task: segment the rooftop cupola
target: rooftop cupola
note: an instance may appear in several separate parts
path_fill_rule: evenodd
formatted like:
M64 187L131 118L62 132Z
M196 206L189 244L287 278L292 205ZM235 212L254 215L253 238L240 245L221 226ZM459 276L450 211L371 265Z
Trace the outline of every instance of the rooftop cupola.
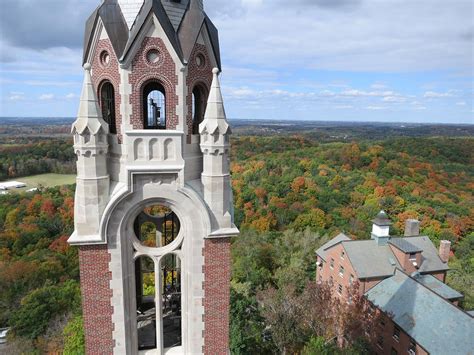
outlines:
M377 215L372 221L373 222L371 238L376 240L379 245L383 245L387 244L389 237L390 239L389 230L392 223L385 211L381 210Z

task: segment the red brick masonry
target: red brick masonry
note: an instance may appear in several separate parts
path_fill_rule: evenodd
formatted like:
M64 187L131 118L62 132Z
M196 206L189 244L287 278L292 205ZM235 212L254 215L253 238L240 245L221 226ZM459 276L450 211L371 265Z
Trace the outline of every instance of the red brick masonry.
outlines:
M204 264L203 269L205 282L204 280L204 344L203 353L206 355L227 355L229 351L229 322L230 300L230 280L231 276L230 261L230 237L223 239L206 239L204 250Z
M112 320L113 308L111 304L112 292L110 288L110 282L112 275L109 269L110 255L107 250L107 246L81 246L79 250L80 273L82 297L82 303L87 354L112 354L114 345L113 336L113 325Z

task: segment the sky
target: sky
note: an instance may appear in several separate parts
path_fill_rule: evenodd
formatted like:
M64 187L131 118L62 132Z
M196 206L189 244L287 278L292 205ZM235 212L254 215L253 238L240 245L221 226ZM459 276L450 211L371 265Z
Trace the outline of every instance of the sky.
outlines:
M474 56L474 5L470 0L205 0L205 10L219 29L223 67L221 79L228 118L255 119L447 123L474 123ZM2 7L0 15L0 116L29 117L72 117L76 116L83 77L81 65L84 22L101 0L0 0Z

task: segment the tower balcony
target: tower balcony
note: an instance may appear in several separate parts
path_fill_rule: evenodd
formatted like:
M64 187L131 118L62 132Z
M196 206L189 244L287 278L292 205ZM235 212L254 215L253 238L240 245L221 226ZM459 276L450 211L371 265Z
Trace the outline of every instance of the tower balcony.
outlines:
M184 166L183 151L182 153L184 134L182 131L168 130L133 130L125 133L124 141L127 151L127 159L126 163L129 170L143 170L145 169L159 171L182 170Z

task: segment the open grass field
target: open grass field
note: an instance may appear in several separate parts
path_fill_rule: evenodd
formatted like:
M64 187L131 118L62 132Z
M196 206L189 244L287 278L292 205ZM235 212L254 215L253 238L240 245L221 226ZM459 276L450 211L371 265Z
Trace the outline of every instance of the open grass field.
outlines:
M32 176L13 179L8 181L16 181L21 182L27 184L27 187L23 188L7 190L11 193L18 192L23 192L33 188L44 187L51 187L63 185L67 185L74 184L76 176L74 175L50 174L44 174Z

